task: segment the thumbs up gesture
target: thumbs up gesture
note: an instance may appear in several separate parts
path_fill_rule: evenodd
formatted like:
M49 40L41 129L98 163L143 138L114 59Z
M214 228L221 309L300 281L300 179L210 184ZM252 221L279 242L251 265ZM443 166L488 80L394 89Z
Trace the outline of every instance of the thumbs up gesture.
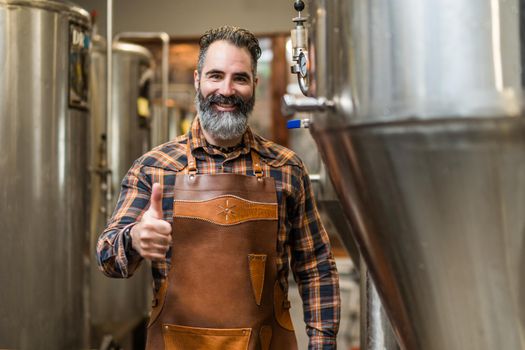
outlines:
M143 258L154 261L164 260L166 253L170 247L172 240L171 233L172 229L170 224L163 219L162 204L162 188L160 184L154 183L152 188L152 192L149 207L140 220L136 225L132 227L130 234L131 236L132 246Z

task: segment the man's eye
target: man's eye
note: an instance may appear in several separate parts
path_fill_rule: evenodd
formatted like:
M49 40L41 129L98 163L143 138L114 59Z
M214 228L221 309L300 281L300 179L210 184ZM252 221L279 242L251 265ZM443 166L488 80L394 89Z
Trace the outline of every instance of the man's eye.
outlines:
M234 79L236 80L235 81L242 83L248 83L249 79L245 77L238 77Z
M221 79L221 75L219 74L211 74L208 76L209 78L210 79L216 80Z

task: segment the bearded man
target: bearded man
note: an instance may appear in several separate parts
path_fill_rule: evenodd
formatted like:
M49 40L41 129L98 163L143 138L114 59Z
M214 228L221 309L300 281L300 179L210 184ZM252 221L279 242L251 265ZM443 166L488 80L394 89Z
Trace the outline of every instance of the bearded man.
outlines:
M338 276L328 237L319 217L314 200L308 175L302 162L292 151L254 134L248 126L248 117L254 107L257 61L261 53L257 38L247 30L226 26L207 31L200 40L200 53L195 78L197 115L189 132L148 152L136 161L124 178L117 206L107 227L98 239L97 252L100 269L110 277L129 278L144 259L151 261L154 281L154 301L148 328L147 349L223 350L250 349L275 350L298 349L289 311L288 290L288 275L290 265L302 297L306 330L309 337L309 349L335 349L340 311Z

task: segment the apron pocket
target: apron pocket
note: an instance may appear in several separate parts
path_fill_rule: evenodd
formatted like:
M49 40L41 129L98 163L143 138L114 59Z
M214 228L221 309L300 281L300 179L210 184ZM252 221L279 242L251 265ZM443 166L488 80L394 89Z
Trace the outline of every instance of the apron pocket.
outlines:
M259 306L261 305L261 300L263 291L265 274L265 268L266 264L267 256L266 254L248 254L250 276L252 287L253 292L255 299L256 304Z
M162 328L165 346L165 350L220 350L224 349L233 350L244 350L248 349L251 332L251 328L235 328L229 329L201 328L168 324L164 324Z

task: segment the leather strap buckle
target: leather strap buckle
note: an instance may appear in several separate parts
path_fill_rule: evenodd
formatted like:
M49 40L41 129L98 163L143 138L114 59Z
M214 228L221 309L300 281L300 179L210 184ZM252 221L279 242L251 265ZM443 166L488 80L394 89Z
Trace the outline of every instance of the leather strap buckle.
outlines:
M252 164L253 171L258 180L262 180L262 179L264 175L261 165L260 157L259 156L256 152L252 150L251 152Z
M196 163L195 159L191 153L190 141L188 138L188 143L186 148L187 162L187 171L190 175L191 179L192 178L197 174L197 170Z

